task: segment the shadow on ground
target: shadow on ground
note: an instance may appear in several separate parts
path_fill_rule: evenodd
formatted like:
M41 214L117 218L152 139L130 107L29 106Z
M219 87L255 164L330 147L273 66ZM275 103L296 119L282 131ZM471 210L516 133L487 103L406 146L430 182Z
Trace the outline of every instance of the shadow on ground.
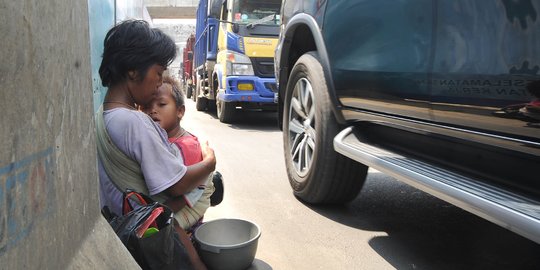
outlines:
M378 236L371 239L368 244L396 269L540 269L540 245L434 197L379 173L370 171L363 189L356 199L344 206L322 206L305 205L310 209L336 222L362 230L387 232L387 236Z
M220 123L229 126L230 128L242 130L267 131L279 131L277 119L277 112L244 110L239 110L236 115L235 121L228 123ZM215 117L215 112L205 112L212 115ZM216 116L216 121L220 121L219 120Z
M251 266L245 270L271 270L273 269L270 265L263 261L258 259L255 259Z
M277 111L249 110L238 110L236 113L236 119L230 123L220 123L234 129L248 130L261 131L279 131L278 122L278 115ZM206 110L199 112L207 115L214 119L219 123L215 106L211 106ZM196 110L194 101L190 100L186 100L186 103L189 103L190 109Z

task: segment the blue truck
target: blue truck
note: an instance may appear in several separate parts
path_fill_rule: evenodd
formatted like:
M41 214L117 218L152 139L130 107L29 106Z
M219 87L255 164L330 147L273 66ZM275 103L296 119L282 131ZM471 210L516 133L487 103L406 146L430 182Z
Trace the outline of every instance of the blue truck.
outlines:
M197 9L196 22L194 61L193 69L195 88L192 98L196 101L196 110L201 111L215 108L220 121L226 123L233 122L241 109L277 110L277 90L274 71L274 53L278 38L279 32L281 0L201 0Z

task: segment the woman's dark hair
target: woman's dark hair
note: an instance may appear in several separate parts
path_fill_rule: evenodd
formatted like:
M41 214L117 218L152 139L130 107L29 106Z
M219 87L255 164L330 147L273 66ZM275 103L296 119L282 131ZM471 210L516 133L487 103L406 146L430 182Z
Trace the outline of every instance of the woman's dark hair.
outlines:
M167 84L171 85L172 91L172 95L175 101L177 107L181 107L179 106L185 105L184 94L183 90L181 88L179 83L176 79L169 75L165 75L163 78L163 84Z
M134 70L138 72L141 80L145 77L148 70L152 65L157 64L166 67L173 61L176 56L177 48L173 40L159 29L151 28L147 22L142 20L128 20L120 23L109 30L104 41L104 48L101 65L99 71L103 86L110 87L126 80L128 72Z

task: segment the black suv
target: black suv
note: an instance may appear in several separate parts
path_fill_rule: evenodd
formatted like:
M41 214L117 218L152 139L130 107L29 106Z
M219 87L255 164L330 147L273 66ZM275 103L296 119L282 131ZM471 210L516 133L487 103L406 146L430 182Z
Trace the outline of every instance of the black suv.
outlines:
M275 53L275 68L279 86L279 119L283 134L286 165L290 183L296 196L309 203L343 203L354 199L362 188L369 166L540 243L540 36L540 1L523 0L477 1L448 1L424 0L408 1L284 0L282 4L280 40Z

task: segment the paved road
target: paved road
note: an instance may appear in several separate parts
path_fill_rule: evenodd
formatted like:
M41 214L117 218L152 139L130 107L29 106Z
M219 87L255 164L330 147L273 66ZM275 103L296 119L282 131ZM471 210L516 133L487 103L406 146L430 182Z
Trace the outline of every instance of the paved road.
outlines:
M295 198L288 184L283 157L281 132L276 126L275 113L246 113L244 119L235 124L224 124L219 122L213 113L197 112L192 101L188 99L186 116L183 125L195 134L208 139L216 152L219 170L223 173L225 180L225 199L219 206L208 209L205 219L237 217L255 221L263 230L254 264L250 269L406 269L540 269L540 246L517 235L375 171L370 171L364 188L357 198L349 205L319 207L304 204Z

